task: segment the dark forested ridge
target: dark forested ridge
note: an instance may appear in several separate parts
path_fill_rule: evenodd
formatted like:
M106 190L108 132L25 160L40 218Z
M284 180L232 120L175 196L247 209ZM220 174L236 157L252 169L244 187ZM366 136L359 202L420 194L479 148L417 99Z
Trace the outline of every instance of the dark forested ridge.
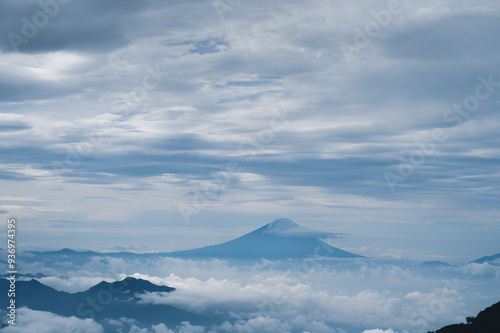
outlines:
M482 311L475 317L467 317L466 322L468 323L464 323L449 325L435 331L429 332L430 333L500 333L500 301Z
M16 281L16 307L26 307L32 310L47 311L66 317L91 318L108 328L107 323L108 319L118 320L123 317L133 319L143 323L152 324L165 323L171 325L179 325L183 321L188 321L195 324L209 324L215 322L214 316L210 317L190 312L165 304L141 303L140 295L147 293L166 293L175 292L175 288L156 285L146 280L128 277L120 281L110 282L103 281L85 291L74 293L59 291L45 285L34 279L27 281ZM6 294L0 294L0 309L7 309L9 302ZM10 281L0 278L0 290L9 290Z

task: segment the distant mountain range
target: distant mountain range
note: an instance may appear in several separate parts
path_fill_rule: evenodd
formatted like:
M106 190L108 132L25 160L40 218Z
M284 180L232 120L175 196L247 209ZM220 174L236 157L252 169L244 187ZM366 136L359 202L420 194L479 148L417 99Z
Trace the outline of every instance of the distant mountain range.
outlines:
M33 310L48 311L65 317L74 316L80 318L91 318L106 327L108 320L113 319L118 320L123 317L137 320L142 323L151 325L161 323L172 325L177 325L184 321L188 321L194 324L208 324L218 322L215 318L204 316L186 311L169 305L155 304L139 304L138 294L143 294L147 292L163 292L170 293L176 289L165 286L158 286L145 280L128 277L121 281L109 282L103 281L83 292L73 293L58 291L35 280L16 282L16 303L18 307L24 306ZM6 309L8 303L7 292L0 295L0 309ZM9 290L9 281L5 279L0 279L0 290Z
M147 253L141 254L126 252L104 253L90 251L80 252L69 249L65 249L57 251L39 252L31 252L22 259L27 262L33 262L51 259L59 261L71 259L75 263L85 263L92 257L116 257L128 259L133 259L153 257L174 257L196 259L218 258L223 259L252 259L256 260L265 259L298 259L311 257L350 258L364 258L362 256L342 250L325 243L322 239L338 237L337 234L319 231L303 227L288 219L281 218L236 239L220 244L189 250L161 253Z
M475 263L479 264L488 263L494 265L500 265L500 253L497 254L489 256L485 256L472 261L469 262L471 263ZM443 266L448 267L453 265L450 264L445 262L439 261L426 261L419 265L422 267L436 267Z
M484 263L486 262L491 263L495 261L498 261L498 264L500 264L500 253L490 256L485 256L480 258L473 261L473 263L480 263L478 264Z
M274 260L303 259L312 257L353 259L366 257L331 246L324 241L327 238L335 238L342 234L319 231L303 227L288 219L282 218L276 220L240 237L224 243L188 250L171 252L149 253L113 252L76 251L67 248L57 251L25 252L19 257L20 263L31 263L44 262L48 264L52 263L67 262L77 265L88 263L94 257L111 257L129 260L136 260L153 259L161 257L173 257L191 259L208 259L213 258L229 260L254 260L267 259ZM482 257L471 263L489 263L495 265L500 265L500 253L495 255ZM435 261L421 263L420 268L425 269L451 267L449 263ZM3 257L0 262L4 262Z
M421 267L432 267L447 266L451 266L450 264L445 262L439 261L427 261L420 264Z
M482 311L475 317L467 317L467 323L454 324L446 326L434 332L428 332L431 333L500 333L500 301Z

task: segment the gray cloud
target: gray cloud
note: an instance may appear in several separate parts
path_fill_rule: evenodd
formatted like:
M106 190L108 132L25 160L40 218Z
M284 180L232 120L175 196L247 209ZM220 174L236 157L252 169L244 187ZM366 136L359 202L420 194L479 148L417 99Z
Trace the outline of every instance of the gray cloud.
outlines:
M107 1L75 1L59 5L59 11L15 54L6 35L10 32L21 34L23 16L31 20L42 9L37 2L5 1L0 15L2 76L0 87L3 112L0 121L0 177L3 182L26 183L39 199L46 198L36 212L28 205L19 205L14 213L24 213L34 231L39 219L87 220L102 225L103 221L133 225L133 219L148 214L151 224L183 225L177 206L192 202L192 194L213 181L213 173L224 172L227 161L236 160L241 167L208 210L195 217L195 222L222 229L225 220L233 220L246 213L242 227L257 226L279 214L335 227L329 217L334 215L336 221L356 221L374 225L372 220L421 224L439 222L438 216L473 225L471 217L478 208L482 211L481 223L494 221L498 193L497 150L499 116L496 111L500 94L496 90L460 125L442 120L448 108L474 94L480 75L500 82L497 57L498 44L490 37L497 26L498 6L484 2L462 2L454 8L443 2L405 3L405 9L349 63L345 62L338 43L353 43L356 29L375 19L369 12L383 10L388 4L383 1L372 2L370 9L347 3L245 2L225 13L222 22L211 2ZM392 194L383 174L398 171L401 161L418 148L414 141L427 137L434 128L445 128L449 137ZM242 144L256 141L269 126L275 111L287 108L291 121L268 142L258 147L254 161L249 161L240 149ZM357 210L341 199L348 196L359 206ZM35 186L46 182L51 184L50 190ZM108 199L89 199L100 195Z

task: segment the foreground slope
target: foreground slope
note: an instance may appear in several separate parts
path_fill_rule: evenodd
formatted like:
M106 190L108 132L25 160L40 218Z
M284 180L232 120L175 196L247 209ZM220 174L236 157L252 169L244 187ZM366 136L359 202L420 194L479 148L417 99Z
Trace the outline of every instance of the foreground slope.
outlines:
M500 302L499 302L481 311L475 318L471 317L468 318L468 323L466 324L462 323L458 324L449 325L437 330L435 333L500 333Z

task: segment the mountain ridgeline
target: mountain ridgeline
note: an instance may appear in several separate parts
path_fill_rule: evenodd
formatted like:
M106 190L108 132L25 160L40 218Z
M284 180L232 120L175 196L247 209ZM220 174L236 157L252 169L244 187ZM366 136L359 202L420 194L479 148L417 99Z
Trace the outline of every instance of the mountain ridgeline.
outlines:
M128 277L120 281L110 282L103 281L85 291L74 293L59 291L45 285L34 279L16 282L16 304L20 307L26 307L33 310L48 311L66 317L74 316L78 318L90 318L101 324L106 328L110 329L107 324L108 319L118 320L123 317L134 319L142 323L151 324L165 323L171 325L177 325L184 321L202 324L218 322L215 318L194 313L165 304L147 304L141 303L141 295L149 293L171 293L176 289L165 286L159 286L145 280ZM6 309L9 301L6 293L0 297L1 309ZM0 290L7 290L10 282L5 279L0 279Z

